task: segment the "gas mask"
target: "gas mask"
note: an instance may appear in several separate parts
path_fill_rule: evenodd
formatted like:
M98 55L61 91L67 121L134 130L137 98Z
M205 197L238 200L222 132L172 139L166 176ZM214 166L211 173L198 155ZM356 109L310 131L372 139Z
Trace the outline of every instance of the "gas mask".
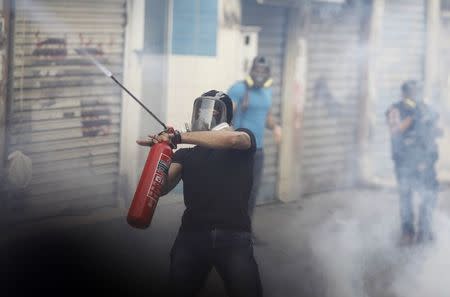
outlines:
M401 87L402 94L403 98L403 102L410 107L415 108L417 104L419 104L423 102L423 92L422 94L423 87L421 83L417 81L413 80L409 80L409 81L404 82Z
M193 109L191 124L191 131L204 131L217 130L219 127L228 126L227 121L227 110L224 102L219 99L221 94L224 94L219 92L215 97L209 96L202 96L194 100Z
M270 65L266 58L262 56L258 56L254 58L249 77L246 78L246 82L249 87L261 88L264 87L270 87L272 83Z

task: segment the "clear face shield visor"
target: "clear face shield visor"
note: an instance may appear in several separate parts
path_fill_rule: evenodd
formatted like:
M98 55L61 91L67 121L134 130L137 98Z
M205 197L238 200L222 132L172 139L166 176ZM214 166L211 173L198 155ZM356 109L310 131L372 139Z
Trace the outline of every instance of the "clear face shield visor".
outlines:
M212 129L216 126L222 123L226 122L227 117L226 112L226 108L225 104L221 101L217 99L210 97L199 97L194 101L193 108L193 112L191 122L191 131L208 131Z

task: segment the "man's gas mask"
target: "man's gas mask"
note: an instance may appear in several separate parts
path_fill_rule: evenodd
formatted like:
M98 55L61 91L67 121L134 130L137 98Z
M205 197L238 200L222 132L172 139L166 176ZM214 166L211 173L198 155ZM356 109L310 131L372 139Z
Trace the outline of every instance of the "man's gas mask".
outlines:
M264 87L270 87L272 84L270 65L268 61L264 56L258 56L254 58L250 72L249 76L246 78L246 82L249 87L261 88Z
M409 81L404 82L401 87L402 95L404 104L405 104L412 108L415 108L417 104L419 104L423 102L422 84L417 81L413 80L409 80Z
M204 94L196 99L195 100L193 106L193 110L191 122L191 131L203 131L218 130L224 127L228 127L227 108L224 102L220 100L221 96L226 96L223 92L217 92L214 96L210 96L209 92Z

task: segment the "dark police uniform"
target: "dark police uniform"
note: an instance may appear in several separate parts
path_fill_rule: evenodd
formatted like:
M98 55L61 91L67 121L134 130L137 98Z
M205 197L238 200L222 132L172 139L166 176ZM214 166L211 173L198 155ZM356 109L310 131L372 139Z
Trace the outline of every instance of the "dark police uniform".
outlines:
M172 161L182 165L182 173L184 200L186 208L183 215L180 229L171 252L170 279L170 288L175 296L193 296L200 290L213 266L222 278L229 296L262 296L262 291L258 268L253 255L253 247L251 237L251 224L248 212L248 202L252 186L253 174L253 162L256 145L253 133L246 129L236 129L247 133L251 139L251 148L247 150L221 149L211 149L198 146L191 148L177 150Z
M395 166L395 171L398 184L400 199L400 209L402 226L402 230L404 234L414 235L414 220L412 202L412 197L413 191L417 191L421 195L422 201L419 213L418 240L431 239L431 224L432 210L436 202L438 187L435 169L435 164L438 158L438 153L436 141L436 129L437 115L426 104L421 102L417 103L409 99L405 99L392 105L386 113L390 120L401 121L410 116L413 120L412 124L402 133L396 135L392 135L391 141L392 149L392 156Z

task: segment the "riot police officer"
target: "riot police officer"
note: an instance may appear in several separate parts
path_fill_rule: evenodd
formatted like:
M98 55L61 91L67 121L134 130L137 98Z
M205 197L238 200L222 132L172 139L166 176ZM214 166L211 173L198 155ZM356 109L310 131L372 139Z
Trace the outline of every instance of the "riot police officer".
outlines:
M391 134L392 158L394 162L400 200L400 213L402 234L401 239L401 244L410 244L415 241L420 242L432 240L433 236L431 228L432 212L437 200L438 184L436 176L435 165L438 159L438 151L436 140L440 133L437 127L438 114L422 101L418 82L411 80L403 83L401 88L402 99L389 107L386 113L387 120ZM414 192L418 193L422 199L419 211L419 220L416 233L414 225L414 215L412 197Z

